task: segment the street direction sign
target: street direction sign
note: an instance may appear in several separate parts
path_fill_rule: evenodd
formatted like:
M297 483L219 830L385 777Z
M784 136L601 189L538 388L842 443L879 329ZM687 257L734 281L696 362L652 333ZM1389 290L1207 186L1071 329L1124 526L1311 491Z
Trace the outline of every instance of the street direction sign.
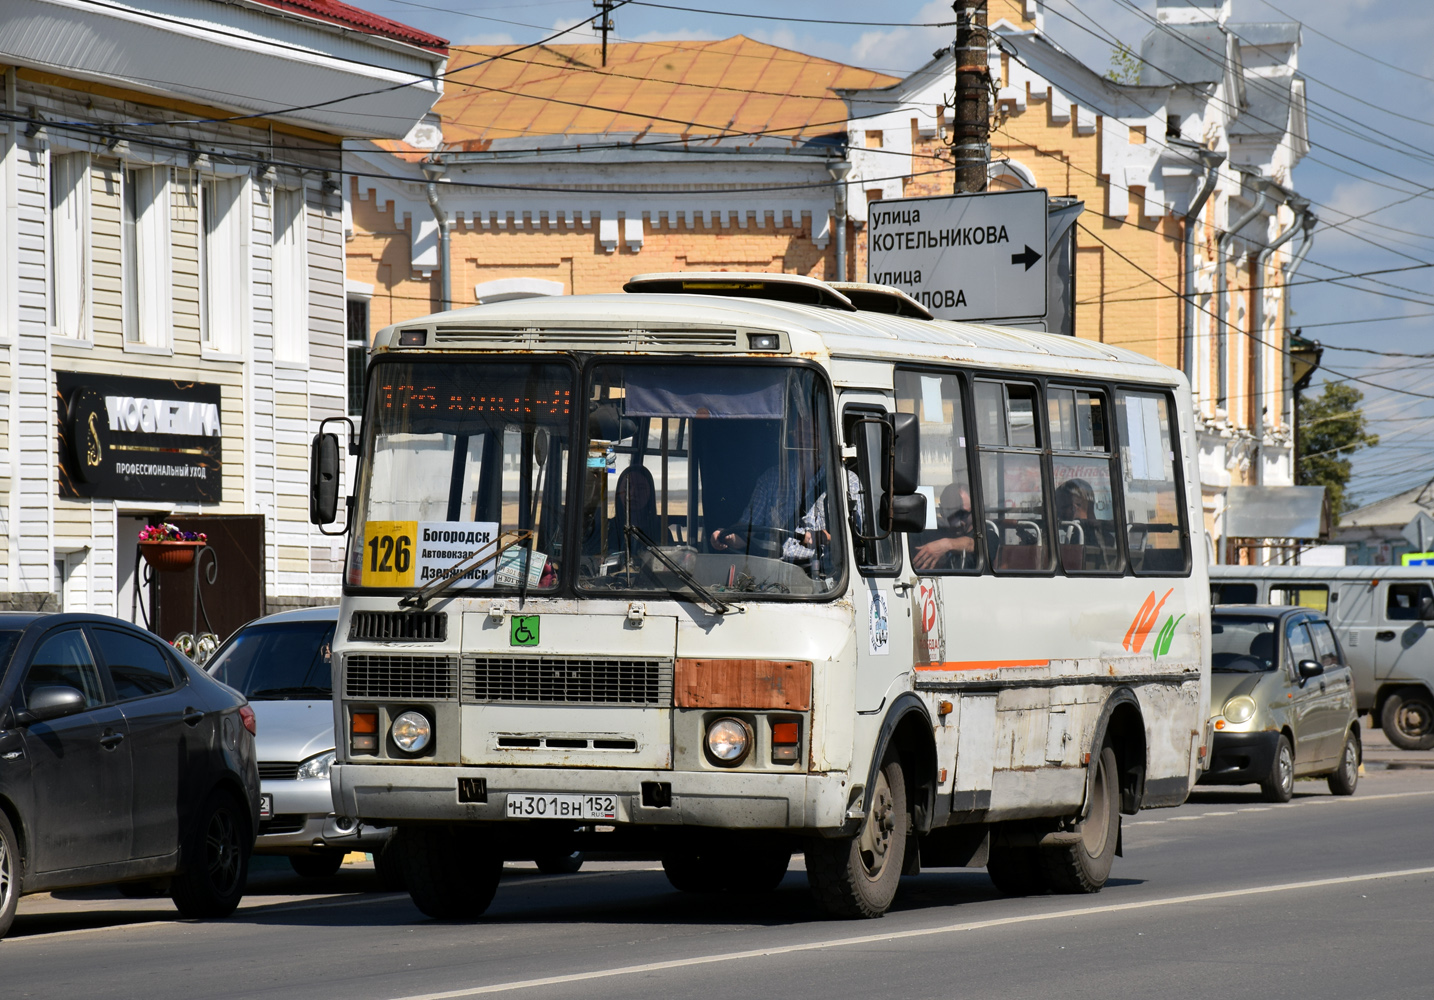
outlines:
M1037 189L1016 191L876 201L870 204L868 216L868 281L895 286L924 304L937 318L970 321L988 321L1045 317L1047 310L1047 191Z
M1423 511L1419 511L1401 530L1401 534L1420 552L1425 552L1434 541L1434 518Z

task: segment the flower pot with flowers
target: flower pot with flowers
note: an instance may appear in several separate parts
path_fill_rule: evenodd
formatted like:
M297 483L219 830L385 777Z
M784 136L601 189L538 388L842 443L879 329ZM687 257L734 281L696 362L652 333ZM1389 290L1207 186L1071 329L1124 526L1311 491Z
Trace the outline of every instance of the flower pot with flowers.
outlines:
M182 530L176 525L167 522L157 525L148 525L140 531L138 536L140 553L156 572L175 572L185 570L193 564L197 551L207 545L207 536L203 533Z

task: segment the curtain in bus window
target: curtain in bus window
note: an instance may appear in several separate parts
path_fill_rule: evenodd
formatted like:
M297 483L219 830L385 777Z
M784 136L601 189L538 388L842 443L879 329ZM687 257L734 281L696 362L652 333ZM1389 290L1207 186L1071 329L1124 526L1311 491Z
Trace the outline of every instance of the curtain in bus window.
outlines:
M980 571L983 558L975 534L971 483L960 381L953 375L898 370L894 379L897 412L914 413L918 416L921 448L918 490L927 497L927 521L924 531L909 534L910 557L913 566L921 575Z
M1115 522L1110 450L1107 429L1107 404L1104 394L1087 390L1052 386L1047 389L1047 410L1052 445L1056 526L1055 530L1062 567L1068 572L1123 573L1125 563Z
M1161 574L1186 572L1187 563L1175 475L1171 424L1167 399L1160 394L1119 391L1115 397L1120 446L1126 516L1126 534L1131 567L1136 574Z
M995 570L1043 571L1051 569L1051 535L1046 517L1046 483L1041 460L1036 387L1028 384L980 381L976 383L977 420L981 467L982 506L992 566Z
M779 368L731 368L700 366L656 366L646 369L635 366L628 372L624 410L627 417L681 417L711 419L781 419L787 374Z

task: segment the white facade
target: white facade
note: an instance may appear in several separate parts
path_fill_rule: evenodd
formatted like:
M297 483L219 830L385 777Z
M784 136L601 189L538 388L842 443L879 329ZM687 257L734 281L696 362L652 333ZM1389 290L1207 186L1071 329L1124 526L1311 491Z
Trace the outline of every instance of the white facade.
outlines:
M136 617L132 596L136 532L146 521L195 514L263 515L263 589L270 606L333 599L339 591L337 550L308 523L308 443L320 418L345 414L345 295L339 135L370 129L404 132L436 99L445 52L275 10L263 2L220 4L195 0L97 6L60 0L21 0L0 19L0 64L5 80L0 143L0 607L86 610ZM76 496L63 484L60 383L74 374L102 379L120 376L173 385L176 398L196 383L218 387L221 469L217 503L167 497ZM282 108L297 97L307 104L352 95L341 111L290 109L262 118L248 116ZM419 82L371 103L364 93L413 79Z

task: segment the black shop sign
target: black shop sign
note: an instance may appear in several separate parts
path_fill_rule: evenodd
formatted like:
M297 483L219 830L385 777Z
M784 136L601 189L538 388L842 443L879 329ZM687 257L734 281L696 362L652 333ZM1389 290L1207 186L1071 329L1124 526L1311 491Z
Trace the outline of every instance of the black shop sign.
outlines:
M152 500L215 503L222 500L222 462L221 391L219 385L88 373L55 371L59 453L58 488L60 497Z

